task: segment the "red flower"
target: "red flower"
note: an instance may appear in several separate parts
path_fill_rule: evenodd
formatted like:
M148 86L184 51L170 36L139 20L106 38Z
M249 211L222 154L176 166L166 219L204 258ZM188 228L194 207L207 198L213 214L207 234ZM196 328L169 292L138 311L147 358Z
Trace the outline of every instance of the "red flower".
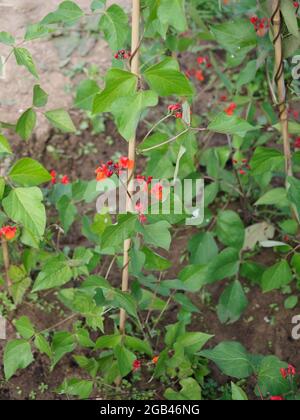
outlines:
M141 361L139 360L135 360L133 363L133 371L136 371L140 369L141 367Z
M273 396L269 399L272 401L282 401L285 399L281 396Z
M197 59L198 64L200 64L201 65L206 63L206 58L202 56L199 56Z
M197 80L202 82L203 81L205 80L203 73L201 70L197 70L196 72L196 76L195 74Z
M148 220L146 216L144 214L140 214L139 216L139 220L141 224L143 224L147 223L147 219Z
M222 95L220 98L221 103L222 102L226 102L227 100L227 96L226 95Z
M235 109L236 111L237 105L235 103L231 103L228 107L229 108L225 109L225 113L229 116L233 116Z
M51 182L53 185L56 184L56 180L57 174L55 170L52 170L50 173L52 180L51 178Z
M108 165L102 164L101 166L97 168L95 172L97 176L96 175L96 180L98 181L102 181L112 176L113 175L107 166Z
M66 175L64 176L63 176L61 180L61 184L66 185L70 184L70 180L68 176Z
M239 171L240 175L246 175L246 171L242 169L240 170Z
M134 167L134 161L129 159L128 157L124 157L124 156L119 159L119 167L122 169L127 169L132 170Z
M6 226L5 226L0 229L0 237L4 236L6 240L10 240L14 239L15 235L16 235L17 229L16 227Z
M158 183L152 188L151 192L156 198L158 201L162 201L163 195L163 186L159 183Z
M155 364L157 364L159 360L159 356L155 356L154 358L153 356L152 362Z
M295 148L300 149L300 137L298 137L295 141L295 145L294 143Z
M280 371L281 375L283 379L286 379L288 375L287 370L283 368L281 368Z
M288 368L288 375L293 376L297 375L296 374L296 369L293 365L289 365Z
M254 25L257 23L258 19L258 17L254 16L250 18L250 22Z
M300 7L300 3L298 2L294 2L293 4L296 9L298 9Z
M172 104L168 106L168 111L172 113L175 112L181 111L182 109L182 105L179 103L175 104Z

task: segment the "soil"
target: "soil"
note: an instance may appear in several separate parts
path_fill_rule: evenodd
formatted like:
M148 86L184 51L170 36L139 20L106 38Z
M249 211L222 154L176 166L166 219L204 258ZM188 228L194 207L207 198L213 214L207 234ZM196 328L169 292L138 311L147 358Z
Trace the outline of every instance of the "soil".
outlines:
M244 285L249 288L248 297L250 304L242 319L233 325L221 325L217 316L215 306L225 286L223 281L205 289L211 298L211 303L204 302L200 293L189 296L194 304L200 309L200 314L194 314L190 330L206 332L215 335L209 346L213 346L222 341L240 341L251 353L274 354L283 360L300 366L299 343L291 338L292 324L292 317L299 314L299 307L292 311L284 309L285 296L276 292L263 295L259 288L243 281ZM60 174L67 174L73 179L91 179L99 162L107 160L116 153L125 153L127 146L121 139L110 119L105 121L105 131L99 135L92 135L91 130L83 130L81 135L62 135L52 131L47 123L40 119L37 131L28 147L15 142L18 156L33 156L44 163L48 169L55 168ZM29 46L37 60L41 76L41 84L51 97L49 106L71 108L73 98L64 88L71 83L67 73L81 62L97 64L103 74L110 65L111 53L103 40L99 39L89 47L83 57L76 49L69 57L63 59L53 41L38 41ZM79 370L71 357L65 357L50 375L49 366L46 358L36 354L37 360L29 369L20 372L8 383L4 382L3 375L0 371L0 400L45 399L64 399L53 392L66 377L81 377L83 372ZM31 104L33 79L10 60L6 70L6 80L0 80L1 96L0 100L1 112L1 120L14 122L20 114ZM10 0L9 6L0 5L0 27L21 37L25 24L39 21L46 13L54 9L61 0L44 0L41 8L39 0ZM62 318L61 307L57 305L54 294L44 294L43 309L27 303L14 314L14 318L27 314L40 331L50 327L69 315L66 312ZM191 228L180 232L173 241L169 256L174 264L165 278L175 278L186 263L181 257L186 253L187 242L196 230ZM156 399L163 399L163 385L155 383L148 384L149 373L145 372L146 379L136 385L140 391L152 389ZM215 91L203 92L195 111L199 112L211 102ZM160 325L160 329L176 320L176 307L173 306L166 314ZM270 265L275 262L276 254L265 252L259 256L259 263ZM67 241L78 244L84 244L84 238L75 230ZM211 365L214 378L220 383L224 383L229 379L222 376L215 367ZM111 281L117 285L120 278L120 270L114 269L111 274ZM71 109L71 113L78 126L82 118L80 113ZM15 328L8 324L8 339L15 338ZM87 11L90 0L78 0L78 4ZM85 155L84 150L91 143L93 147L93 152ZM0 359L6 342L3 339L0 343ZM92 396L101 399L108 396L100 392ZM218 137L214 139L215 144L222 144L223 138ZM6 55L8 50L1 46L1 55ZM48 390L41 391L41 384L47 384ZM118 2L129 6L130 0ZM15 77L16 70L20 73L20 78ZM112 143L107 143L108 136L112 139ZM66 331L69 327L68 323L63 326Z

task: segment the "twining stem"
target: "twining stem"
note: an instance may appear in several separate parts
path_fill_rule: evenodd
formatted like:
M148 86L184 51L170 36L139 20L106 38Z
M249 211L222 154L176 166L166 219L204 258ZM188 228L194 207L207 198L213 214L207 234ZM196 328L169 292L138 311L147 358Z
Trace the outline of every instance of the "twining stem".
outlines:
M3 259L5 274L6 282L6 286L9 294L11 293L11 289L12 283L9 274L10 265L10 261L8 245L7 240L4 238L2 238L2 247Z
M131 72L139 77L139 68L140 62L139 57L140 53L139 49L140 45L140 0L132 0L132 41L131 50L134 54L131 63ZM128 292L129 286L129 267L130 259L129 254L131 246L131 240L127 239L124 243L124 255L122 275L122 292ZM128 158L133 161L135 161L136 139L136 133L129 142L128 153ZM126 318L126 311L123 309L121 309L120 314L120 330L121 334L125 334ZM132 212L132 202L128 195L126 207L128 212ZM128 179L132 181L134 174L134 168L128 171ZM131 197L133 190L132 192L133 185L129 180L128 191Z

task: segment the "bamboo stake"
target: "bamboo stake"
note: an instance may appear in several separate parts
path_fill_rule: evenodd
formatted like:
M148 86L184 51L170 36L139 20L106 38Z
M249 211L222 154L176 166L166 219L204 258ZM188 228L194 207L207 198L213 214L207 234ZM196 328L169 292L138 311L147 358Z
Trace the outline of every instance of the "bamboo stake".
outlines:
M5 238L2 238L2 246L3 260L5 273L6 283L7 290L10 295L11 293L11 288L12 284L11 280L9 276L10 260L8 246L7 242Z
M280 116L280 123L281 121L284 149L285 160L286 176L293 176L292 165L292 157L290 143L289 139L288 116L288 110L286 102L286 89L284 75L283 50L282 41L282 35L281 30L282 30L281 1L279 0L273 0L273 13L271 21L272 23L274 40L276 73L275 74L275 81L277 85L278 95L278 99L279 103L278 105Z
M132 49L131 72L139 77L139 70L140 62L139 58L140 36L140 0L132 0ZM129 267L130 259L129 254L131 246L131 240L127 239L124 243L124 255L122 275L122 292L128 292L129 286ZM129 183L128 188L129 196L127 196L127 203L126 208L128 212L132 211L132 203L130 198L132 190L130 185L134 175L134 169L128 171L128 175ZM129 141L128 152L128 156L130 160L135 161L136 139L136 135ZM121 334L125 334L125 328L127 315L125 310L121 308L120 315L120 330Z

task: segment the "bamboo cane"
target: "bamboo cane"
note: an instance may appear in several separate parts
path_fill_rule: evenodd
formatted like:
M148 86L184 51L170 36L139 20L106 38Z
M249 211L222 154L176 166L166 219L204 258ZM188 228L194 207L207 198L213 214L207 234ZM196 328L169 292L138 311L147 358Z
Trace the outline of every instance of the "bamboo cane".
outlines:
M139 77L139 64L140 66L139 57L140 35L140 0L132 0L132 49L133 54L131 62L131 72ZM122 292L128 292L129 286L129 267L130 259L129 254L131 246L131 240L127 239L124 243L124 255L122 275ZM136 134L129 142L128 151L128 156L130 160L135 161L136 145ZM120 314L120 331L123 335L125 333L126 317L127 317L125 309L121 309ZM130 198L131 194L131 187L129 182L128 187L129 196L127 196L127 203L126 208L128 212L132 211L132 203ZM128 179L132 181L134 174L134 169L130 169L132 170L128 170Z

